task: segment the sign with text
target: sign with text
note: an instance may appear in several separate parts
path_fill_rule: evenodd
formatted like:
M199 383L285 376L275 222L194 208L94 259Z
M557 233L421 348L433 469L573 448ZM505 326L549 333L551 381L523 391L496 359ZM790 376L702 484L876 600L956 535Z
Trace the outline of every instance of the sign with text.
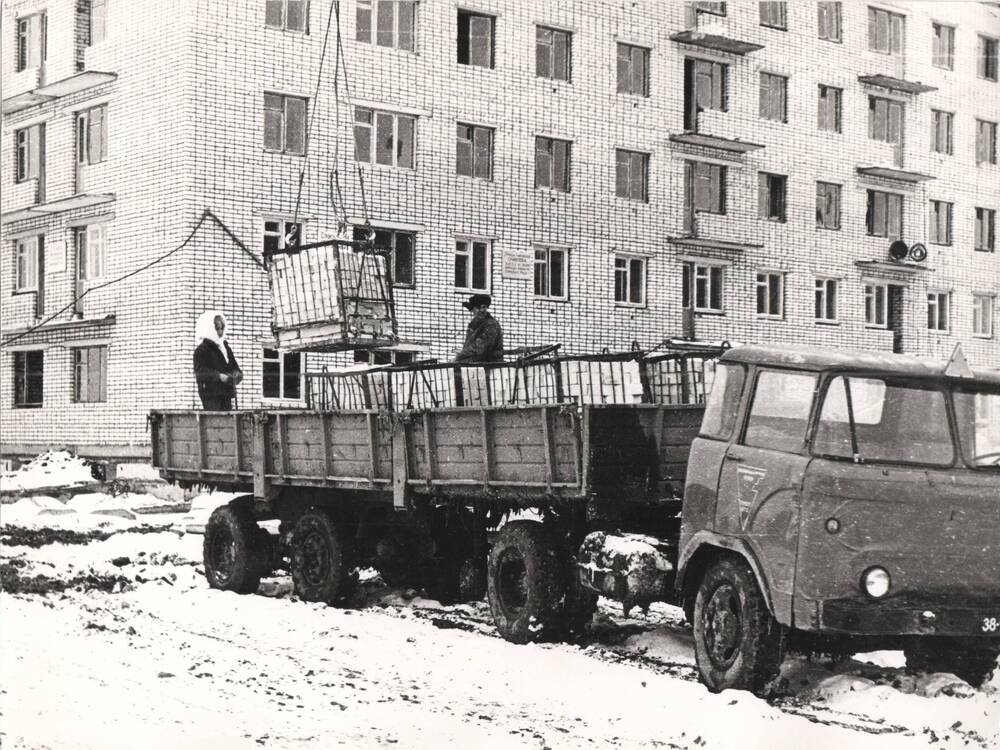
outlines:
M533 280L534 276L534 250L505 249L503 253L503 275L505 279L514 279Z
M50 275L58 273L62 273L66 271L66 260L67 246L65 241L59 240L46 243L45 250L45 269L46 275Z

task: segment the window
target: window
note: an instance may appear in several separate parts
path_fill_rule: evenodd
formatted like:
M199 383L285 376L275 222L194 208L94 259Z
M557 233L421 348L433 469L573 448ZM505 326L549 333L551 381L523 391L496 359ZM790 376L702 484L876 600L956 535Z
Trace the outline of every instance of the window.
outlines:
M266 220L264 224L263 241L263 253L266 258L288 248L300 244L303 230L303 224L280 220Z
M867 190L867 205L866 222L868 235L896 239L901 238L903 219L903 195L872 190Z
M646 97L649 97L649 69L650 49L623 43L617 43L617 92Z
M458 123L457 128L456 153L456 174L487 180L492 180L494 130L487 127Z
M927 294L927 318L929 330L947 332L949 329L949 315L950 293L944 292L932 292Z
M291 399L296 400L302 398L302 375L305 356L298 352L292 352L282 353L276 350L265 348L263 352L262 383L262 397L272 399Z
M685 129L693 131L697 130L696 113L708 109L724 111L727 109L727 92L726 88L727 66L722 63L693 58L685 58Z
M32 236L16 240L15 245L16 266L15 279L15 292L33 291L37 289L38 282L39 248L39 236Z
M936 67L953 70L954 45L954 27L933 23L933 43L932 64Z
M948 112L932 110L932 119L931 148L932 152L940 153L949 155L953 153L952 134L953 114Z
M389 252L387 265L389 269L391 281L395 286L413 286L415 282L415 234L411 232L375 228L374 244L377 249L387 248ZM353 230L353 240L363 240L367 237L365 227L355 226Z
M823 182L816 182L816 225L820 228L838 230L842 227L840 214L841 206L841 185Z
M365 43L374 43L380 46L415 52L415 32L417 3L410 0L359 0L356 9L356 40Z
M760 118L781 122L787 122L787 103L786 99L787 77L766 73L760 73Z
M31 68L37 68L45 63L47 55L47 18L44 12L17 19L16 24L17 31L16 70L21 71Z
M308 32L308 2L304 0L266 0L265 23L267 27L302 32ZM370 2L365 4L365 0L359 0L358 4L359 8L358 14L360 19L360 7L368 4L370 13Z
M838 318L838 279L815 279L815 299L814 316L817 321L826 322L836 322Z
M869 7L868 19L869 25L869 48L873 51L889 54L901 54L903 44L904 22L903 16L878 8Z
M795 453L801 451L804 445L808 419L817 383L817 376L813 374L764 370L759 373L747 421L743 444L754 447Z
M998 81L998 41L997 39L979 35L979 47L977 68L979 77L993 81Z
M41 162L41 126L37 125L15 131L16 160L15 167L15 181L20 182L39 177Z
M355 155L356 161L410 169L414 169L415 139L415 128L416 118L412 116L379 111L356 106L354 127Z
M686 308L692 308L697 312L711 312L718 313L723 312L723 267L698 263L685 263L682 288L682 305Z
M841 17L841 2L818 2L817 6L818 10L818 36L820 39L837 42L842 42Z
M494 36L495 20L493 16L475 13L463 10L458 10L457 59L459 64L477 67L495 68Z
M76 142L77 162L82 165L101 163L107 158L107 105L102 105L78 113L76 119Z
M781 29L787 29L787 2L759 2L759 9L760 25Z
M456 290L475 292L488 292L490 287L490 266L491 242L484 240L462 239L456 239L455 262L455 286Z
M841 110L842 90L831 86L819 85L818 108L818 129L826 131L841 133Z
M72 401L77 403L90 402L103 402L107 400L106 384L107 378L107 346L78 347L72 350L73 382Z
M980 120L977 119L976 142L976 158L977 164L982 163L996 164L996 123Z
M952 232L952 216L953 204L945 202L931 200L930 205L929 234L929 242L942 245L950 245Z
M616 149L616 195L625 199L644 202L648 201L648 174L649 154L638 152Z
M14 406L24 408L41 407L43 403L43 383L44 353L42 350L14 351Z
M80 280L96 280L104 277L106 264L106 224L93 224L75 229L75 238L77 249L77 272Z
M902 141L903 113L903 103L878 97L869 96L869 137L874 140L900 145Z
M89 44L94 45L102 42L106 38L107 18L107 0L91 0L90 7L90 37Z
M710 2L701 1L693 3L697 13L706 13L714 15L725 16L727 15L726 2Z
M779 272L758 272L756 276L756 311L758 316L763 317L781 319L784 314L784 302L783 298L784 274Z
M993 252L995 248L995 226L996 210L976 207L975 212L975 250L989 252Z
M542 78L566 81L571 81L571 33L564 31L545 27L536 26L536 76Z
M758 217L769 221L782 222L786 221L786 200L787 176L758 172Z
M725 189L726 175L726 167L705 162L687 162L686 169L694 211L721 214L726 214L726 193Z
M641 257L616 255L614 259L614 298L616 303L634 305L645 305L645 293L646 259Z
M888 324L888 289L886 285L880 284L867 284L865 288L865 319L866 325L871 327L886 328Z
M271 93L264 93L264 148L268 151L300 155L305 154L307 109L307 99Z
M535 188L543 187L564 192L570 192L570 164L571 142L547 137L535 136Z
M739 412L739 405L745 379L745 370L743 366L736 364L719 363L716 369L715 378L711 391L708 397L699 434L707 437L728 440L735 426Z
M534 265L534 296L555 299L566 299L568 295L568 254L566 249L546 247L536 247Z
M991 295L973 294L973 335L989 338L993 337L993 311L995 302L995 298Z

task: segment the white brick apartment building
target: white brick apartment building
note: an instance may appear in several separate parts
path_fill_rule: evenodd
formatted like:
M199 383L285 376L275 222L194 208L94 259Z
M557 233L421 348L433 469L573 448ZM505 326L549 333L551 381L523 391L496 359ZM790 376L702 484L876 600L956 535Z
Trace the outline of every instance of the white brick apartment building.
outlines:
M495 0L339 3L346 75L336 64L336 15L317 89L329 2L180 0L12 0L3 9L3 95L0 416L4 457L65 445L94 456L144 457L148 410L197 404L191 368L194 321L202 310L218 306L230 316L228 337L248 377L240 388L240 407L294 402L302 358L284 357L290 379L275 378L280 363L263 361L270 334L269 296L260 253L294 217L300 169L306 166L298 217L310 242L346 216L393 233L400 335L443 357L459 346L468 314L458 304L472 290L490 291L509 347L557 341L576 352L644 346L684 332L687 317L699 338L844 345L944 356L960 341L973 363L1000 368L1000 253L997 248L1000 7L993 3L850 2L720 3ZM892 261L887 250L894 238L927 247L926 260ZM207 219L184 248L131 277L109 284L179 247L209 208L233 235ZM315 116L305 158L305 111Z

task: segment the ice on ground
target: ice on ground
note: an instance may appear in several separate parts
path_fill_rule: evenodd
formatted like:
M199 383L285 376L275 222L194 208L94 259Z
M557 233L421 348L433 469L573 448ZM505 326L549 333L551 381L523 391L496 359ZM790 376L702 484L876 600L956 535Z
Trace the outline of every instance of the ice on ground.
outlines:
M89 463L67 451L60 450L43 453L13 472L7 472L0 476L0 491L11 492L47 487L56 487L71 486L95 482Z

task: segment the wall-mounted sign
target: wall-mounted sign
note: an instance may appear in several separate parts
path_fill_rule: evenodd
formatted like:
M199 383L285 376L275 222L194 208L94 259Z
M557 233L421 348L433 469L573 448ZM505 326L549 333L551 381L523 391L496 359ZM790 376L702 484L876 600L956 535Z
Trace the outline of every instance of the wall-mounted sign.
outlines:
M506 279L514 279L533 280L534 276L534 250L505 249L503 253L503 277Z
M55 241L46 242L44 251L45 255L45 267L46 275L51 275L66 272L66 264L67 246L65 240L57 240Z

